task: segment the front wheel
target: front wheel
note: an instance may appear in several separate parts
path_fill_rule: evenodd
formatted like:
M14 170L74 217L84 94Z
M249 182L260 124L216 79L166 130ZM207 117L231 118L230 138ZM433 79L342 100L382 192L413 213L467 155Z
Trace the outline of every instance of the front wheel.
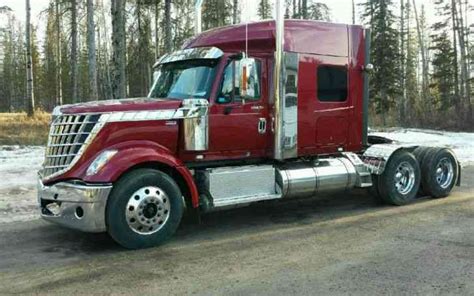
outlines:
M121 178L116 184L108 200L106 212L106 222L108 232L113 239L121 245L127 248L132 249L145 248L160 245L166 241L173 235L180 223L183 213L184 206L182 196L179 188L172 178L163 172L151 169L137 169Z
M406 205L414 200L419 189L421 176L419 164L413 155L407 151L402 150L394 153L389 160L382 175L379 176L379 191L380 195L385 202L395 205Z

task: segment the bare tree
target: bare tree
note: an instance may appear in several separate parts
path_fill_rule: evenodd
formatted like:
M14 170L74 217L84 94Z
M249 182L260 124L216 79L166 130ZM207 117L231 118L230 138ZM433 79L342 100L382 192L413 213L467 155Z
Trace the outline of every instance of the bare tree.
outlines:
M98 100L97 70L96 44L95 33L94 7L94 0L87 0L87 37L88 59L88 67L90 94L90 100Z
M419 19L415 0L412 0L415 17L416 24L417 30L418 42L420 47L422 63L422 89L421 96L423 100L423 103L426 104L428 97L429 99L428 78L428 66L424 37L421 28Z
M125 0L112 0L111 3L112 25L112 45L113 49L112 60L114 71L113 83L112 87L114 99L125 98L126 96L126 75L125 71L126 61L125 18Z
M456 8L454 17L457 23L457 30L459 43L461 68L461 91L464 103L467 108L465 111L465 119L470 121L472 117L472 106L470 101L471 89L469 73L468 67L469 61L469 56L467 48L468 43L466 39L468 28L465 27L464 22L464 17L462 11L462 1L458 0L459 14Z
M233 0L233 24L237 24L238 22L238 0Z
M307 0L302 0L301 4L302 16L303 19L307 19L308 17L308 9Z
M155 18L154 22L155 28L154 27L155 35L155 60L159 60L158 59L160 55L159 42L160 44L159 33L159 24L160 10L160 6L161 0L155 0Z
M172 42L171 13L171 0L165 0L165 48L166 52L171 52L173 48Z
M461 107L459 93L459 75L458 77L459 69L458 60L457 39L458 39L457 34L456 11L456 0L451 0L451 15L452 25L453 35L454 63L454 70L455 74L454 78L455 82L454 90L455 94L455 106L456 112L457 114L461 114L462 109Z
M33 76L32 56L31 45L31 21L30 23L31 15L31 9L30 0L26 0L26 41L27 63L27 79L26 83L27 89L27 113L29 117L33 116L35 107L34 101Z
M55 0L55 8L56 22L55 26L56 30L56 37L57 71L57 75L56 80L57 78L56 99L56 105L61 105L63 104L62 87L62 68L61 66L62 62L61 39L61 23L60 4L60 0Z
M356 19L355 4L355 0L352 0L352 24L355 24L356 23Z
M77 11L77 0L71 0L71 78L72 96L72 100L75 104L79 101L78 96L78 34Z
M405 27L405 17L406 19L405 11L405 7L404 0L400 0L400 66L401 78L402 94L402 98L399 104L399 116L398 121L403 125L405 117L405 109L407 100L406 79L406 63L405 40L405 34L406 36Z

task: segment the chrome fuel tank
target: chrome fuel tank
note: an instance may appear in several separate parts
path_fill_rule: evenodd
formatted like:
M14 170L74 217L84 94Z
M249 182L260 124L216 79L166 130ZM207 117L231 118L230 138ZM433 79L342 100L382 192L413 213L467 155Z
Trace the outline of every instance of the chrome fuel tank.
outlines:
M282 191L282 198L295 197L312 196L318 193L327 192L344 191L352 188L356 185L357 177L357 171L353 164L346 158L333 158L321 159L312 164L300 164L293 167L277 168L276 180Z

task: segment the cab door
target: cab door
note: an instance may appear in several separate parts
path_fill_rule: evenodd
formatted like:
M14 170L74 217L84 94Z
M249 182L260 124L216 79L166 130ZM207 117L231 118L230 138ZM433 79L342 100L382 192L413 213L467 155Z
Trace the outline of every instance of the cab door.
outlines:
M229 59L223 71L221 82L214 101L211 104L209 112L209 150L206 154L207 160L218 159L235 159L263 157L266 153L269 128L268 119L267 88L262 76L267 71L262 71L266 65L263 59L251 58L253 59L245 59L246 67L242 67L243 60L235 60ZM246 83L242 84L242 71L246 72Z

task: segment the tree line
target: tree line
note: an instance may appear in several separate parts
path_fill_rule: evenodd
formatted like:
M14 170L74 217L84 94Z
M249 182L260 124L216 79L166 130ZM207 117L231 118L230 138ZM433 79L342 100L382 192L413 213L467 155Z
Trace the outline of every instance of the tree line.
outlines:
M25 110L32 114L35 108L50 110L56 105L77 102L145 96L152 83L152 64L163 54L177 49L194 34L194 0L50 0L49 6L40 15L45 28L43 40L38 40L38 28L18 19L8 6L0 7L0 16L6 20L6 25L0 29L0 113ZM429 24L424 5L418 6L415 0L367 0L357 5L352 1L353 14L352 23L358 20L371 28L372 49L371 54L375 69L371 77L371 104L373 124L455 128L469 129L474 125L472 111L474 46L470 37L474 26L468 17L474 8L465 0L432 0L436 11L436 19ZM241 22L243 5L240 0L204 0L202 15L203 30ZM326 4L313 0L285 0L285 18L331 21L332 13ZM272 19L273 1L259 0L257 12L260 19Z

